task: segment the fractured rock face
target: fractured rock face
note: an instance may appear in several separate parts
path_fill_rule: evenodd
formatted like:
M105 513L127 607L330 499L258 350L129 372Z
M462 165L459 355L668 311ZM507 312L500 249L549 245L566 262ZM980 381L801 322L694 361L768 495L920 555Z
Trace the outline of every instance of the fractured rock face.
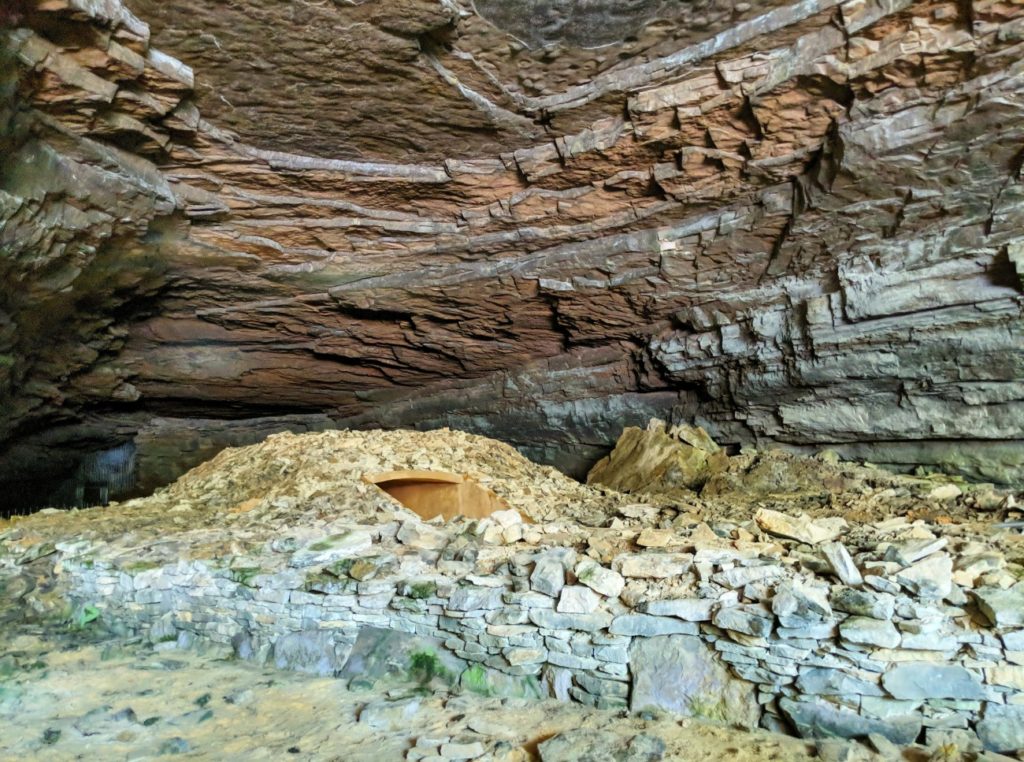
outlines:
M604 454L622 429L658 416L698 423L722 444L779 443L906 467L927 465L1003 483L1024 481L1021 236L1024 208L1019 152L1022 138L1020 4L990 2L631 2L400 0L315 4L258 0L237 6L188 0L86 3L21 0L1 31L0 174L0 446L57 425L84 424L106 445L132 438L154 416L209 419L321 414L340 427L456 426L496 436L577 473ZM0 453L0 482L22 481L23 456Z

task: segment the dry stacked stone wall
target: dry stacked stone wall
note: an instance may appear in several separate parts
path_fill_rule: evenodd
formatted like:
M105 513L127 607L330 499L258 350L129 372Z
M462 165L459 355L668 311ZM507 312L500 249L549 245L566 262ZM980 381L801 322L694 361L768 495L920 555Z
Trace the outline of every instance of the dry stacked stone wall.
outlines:
M671 712L816 736L881 737L898 744L946 737L963 749L1015 750L1024 747L1024 585L996 542L957 526L936 526L901 518L851 528L843 519L811 519L762 509L746 528L715 532L701 522L687 528L630 530L619 521L600 529L565 523L525 523L514 509L478 521L424 522L401 508L381 523L354 524L302 542L294 533L270 541L260 555L217 554L169 563L137 562L125 554L106 558L59 543L61 576L79 605L96 607L102 619L145 634L162 649L215 642L241 656L318 674L345 676L354 687L383 680L442 681L487 695L552 696L602 707ZM630 537L629 552L616 552L614 538Z

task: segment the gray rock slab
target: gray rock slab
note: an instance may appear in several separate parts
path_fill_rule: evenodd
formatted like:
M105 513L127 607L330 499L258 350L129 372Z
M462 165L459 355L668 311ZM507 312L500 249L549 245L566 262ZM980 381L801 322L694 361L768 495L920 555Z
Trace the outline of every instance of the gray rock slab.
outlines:
M875 619L867 617L852 616L839 625L842 638L852 643L863 645L872 645L884 648L896 648L901 642L900 634L892 622Z
M437 680L450 686L466 666L466 662L453 655L439 639L378 627L362 627L338 676L351 682L372 685L382 682L389 683L421 683L425 685Z
M765 637L770 634L774 623L769 613L759 607L749 606L733 606L719 609L714 615L712 620L716 626L726 629L757 637Z
M772 603L772 610L783 627L800 627L807 624L817 623L831 618L833 613L828 600L827 588L817 587L795 580L779 582Z
M348 648L343 644L336 644L334 632L323 630L311 630L287 634L277 639L273 647L273 658L276 668L299 671L320 676L332 676L342 668L348 654Z
M647 637L661 635L679 634L694 635L698 634L698 624L671 617L663 617L640 614L627 614L616 617L612 622L609 628L609 632L614 635L635 636L642 636Z
M905 587L920 596L930 598L943 598L951 592L952 582L952 559L945 552L927 557L895 575L898 582Z
M577 630L591 632L607 628L612 620L612 615L606 612L601 611L589 614L561 614L549 609L531 609L529 613L530 621L542 628L554 630Z
M917 714L891 718L884 720L865 717L851 711L839 708L822 700L802 701L783 698L779 700L779 707L803 738L825 738L829 737L856 738L877 734L898 745L906 745L914 742L919 735L923 721Z
M832 593L830 600L833 607L837 610L860 616L864 616L887 621L892 619L895 609L895 599L891 594L857 590L850 588L840 588Z
M503 604L502 596L504 591L500 588L467 586L455 588L452 593L446 608L456 611L490 610L500 608Z
M836 576L846 585L857 586L863 583L863 579L849 552L843 543L837 541L823 544L820 549Z
M1003 627L1024 627L1024 582L1020 582L1007 589L1002 589L991 587L980 588L974 592L979 608L993 624Z
M981 699L985 697L985 690L978 678L961 666L921 662L902 663L882 675L882 684L892 697L899 699Z
M685 635L668 635L634 640L630 647L630 666L633 678L630 705L633 712L653 707L682 715L720 720L748 727L755 727L760 715L755 686L748 682L736 679L708 646L697 637Z
M977 725L976 732L987 750L998 752L1013 752L1024 749L1024 707L989 705L982 720Z
M693 622L710 621L712 611L717 601L710 599L690 598L688 599L670 599L646 602L638 608L644 613L659 616L673 616L684 620Z
M838 669L820 668L811 668L801 672L796 684L798 690L807 695L872 696L883 696L884 692L878 685L852 676Z

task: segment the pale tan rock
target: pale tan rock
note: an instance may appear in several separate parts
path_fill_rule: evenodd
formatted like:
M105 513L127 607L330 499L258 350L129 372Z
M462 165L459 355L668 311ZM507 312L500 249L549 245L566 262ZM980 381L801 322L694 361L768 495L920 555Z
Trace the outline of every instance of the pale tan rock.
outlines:
M642 531L635 541L637 545L647 548L662 548L681 545L682 541L680 537L679 539L672 530L654 529L647 528Z
M795 517L776 511L768 509L760 509L755 515L755 519L759 527L766 532L813 545L834 541L848 526L846 521L840 518L812 520L805 516Z
M692 556L685 554L657 553L648 553L644 554L632 554L620 556L615 559L614 565L623 577L632 578L665 578L678 576L687 572L692 564Z
M1024 666L1007 666L989 667L984 670L985 674L985 681L990 684L1011 688L1017 691L1024 691Z
M928 494L928 498L933 500L942 501L952 500L959 497L963 494L961 489L956 484L948 483L933 488Z

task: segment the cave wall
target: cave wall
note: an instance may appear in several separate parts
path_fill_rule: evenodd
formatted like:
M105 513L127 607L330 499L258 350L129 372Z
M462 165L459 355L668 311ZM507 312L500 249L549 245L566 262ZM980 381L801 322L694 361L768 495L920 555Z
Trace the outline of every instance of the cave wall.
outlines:
M578 473L606 450L622 428L654 415L703 424L720 442L822 449L908 468L922 464L1002 483L1024 483L1024 224L1024 3L886 0L671 4L487 3L388 0L318 7L264 0L229 8L181 0L19 0L3 12L0 114L0 482L23 478L26 461L46 473L44 442L58 432L72 458L134 438L160 480L191 464L191 455L261 435L269 419L288 426L456 426L509 440L534 457Z

